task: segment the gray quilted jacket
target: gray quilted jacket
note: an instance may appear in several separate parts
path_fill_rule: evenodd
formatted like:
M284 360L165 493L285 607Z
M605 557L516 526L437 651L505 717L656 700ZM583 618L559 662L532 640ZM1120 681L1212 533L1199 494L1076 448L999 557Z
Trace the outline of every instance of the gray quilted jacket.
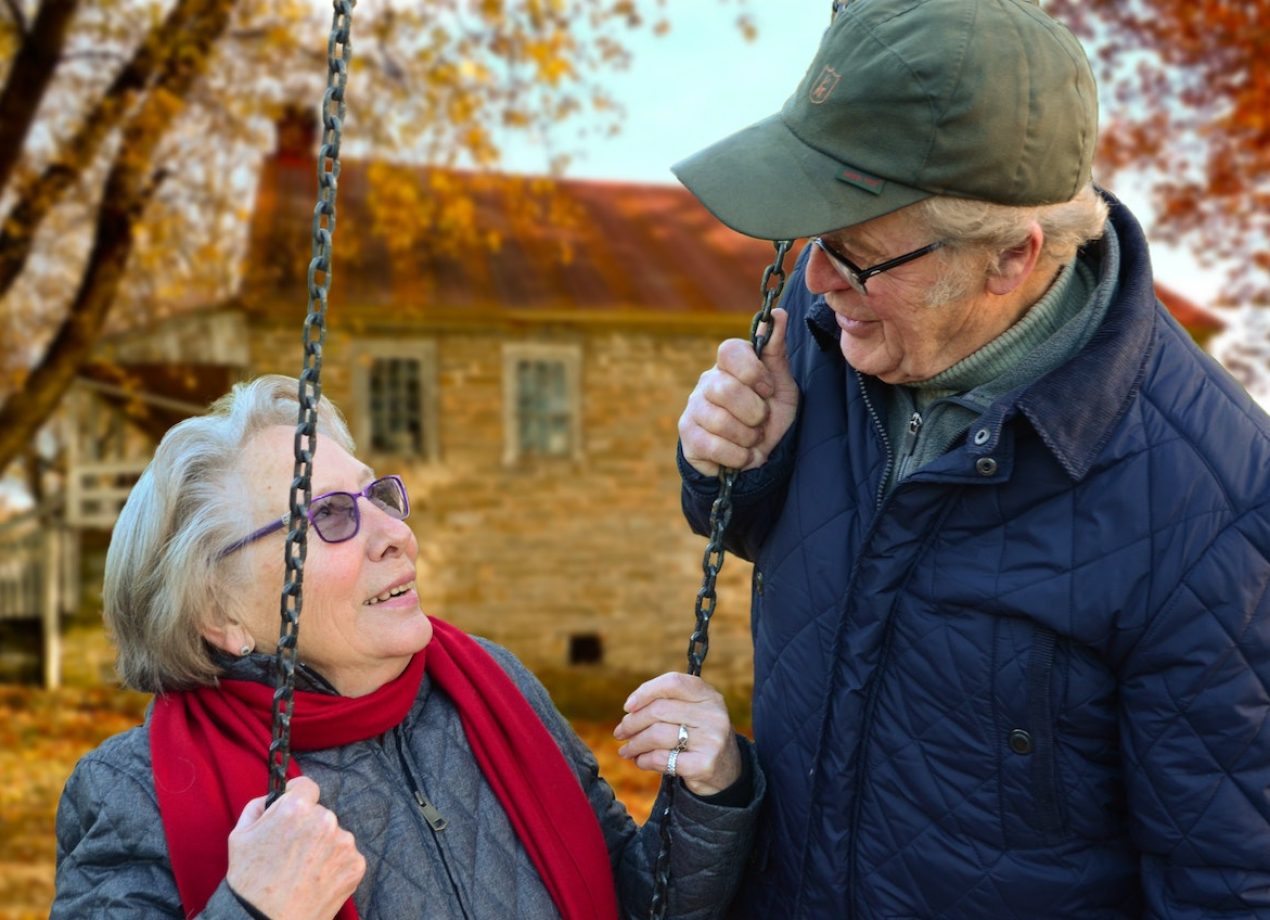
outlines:
M354 899L363 920L410 918L555 918L559 914L499 802L476 765L454 706L425 679L415 703L402 725L380 738L296 756L303 773L320 785L322 801L354 836L368 866ZM51 918L182 917L153 785L147 726L115 736L80 760L64 789L57 816L57 875ZM753 824L765 785L749 744L742 739L743 754L753 766L753 796L743 808L711 804L683 791L676 795L670 914L695 920L721 916L735 890L751 845ZM610 855L621 914L632 918L646 915L659 839L655 820L639 829L598 772L596 760L552 704L543 686L505 649L481 641L525 695L564 752L597 815ZM245 919L250 915L223 881L199 917ZM231 667L234 678L263 673L273 659L261 654ZM413 795L407 770L435 811L419 807ZM318 689L322 678L309 673L296 684ZM443 830L434 830L429 818L439 813L447 822Z

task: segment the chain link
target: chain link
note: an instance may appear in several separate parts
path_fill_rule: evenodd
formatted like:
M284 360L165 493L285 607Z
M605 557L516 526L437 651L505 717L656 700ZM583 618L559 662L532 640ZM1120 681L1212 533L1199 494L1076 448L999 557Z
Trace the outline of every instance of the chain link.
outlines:
M312 257L307 272L308 309L303 328L304 361L298 384L299 411L294 443L295 463L289 501L289 529L286 540L284 585L281 598L280 632L276 654L276 687L273 700L273 733L269 751L269 790L266 805L270 805L285 791L290 753L290 734L304 564L307 553L308 507L312 497L311 482L316 441L317 411L321 396L320 378L326 315L332 272L332 242L336 220L336 197L340 167L339 155L345 109L344 95L351 52L349 33L354 0L333 0L334 11L328 46L328 81L322 104L323 137L317 160L319 192L312 223Z
M731 495L739 471L723 468L719 474L719 493L711 508L710 521L710 535L703 558L703 582L695 601L695 627L690 639L687 653L689 674L699 676L709 650L708 629L717 601L715 585L725 557L724 536L732 515ZM677 784L672 778L662 777L662 799L664 806L659 817L660 848L654 867L654 883L649 913L650 920L664 920L667 911L670 878L671 816ZM760 357L772 334L771 310L778 301L786 279L783 265L793 241L774 241L775 253L773 261L764 271L760 288L763 298L762 307L755 315L751 324L750 336L755 352Z
M328 84L322 103L323 141L318 158L319 193L312 224L312 256L308 271L308 311L303 327L304 365L299 380L299 413L294 442L295 462L289 505L291 527L286 538L284 585L281 600L281 626L277 649L276 686L273 703L273 736L269 750L269 805L284 793L290 756L290 722L293 708L295 661L302 602L303 567L307 554L307 508L311 500L311 480L316 441L317 409L321 396L320 375L331 274L331 250L336 218L336 197L340 167L339 153L345 109L344 95L351 52L349 33L354 0L336 0L328 48ZM709 649L708 627L716 605L715 583L724 561L723 537L732 514L731 495L738 471L724 468L720 473L720 492L711 508L710 536L703 560L703 583L695 602L696 623L688 647L689 673L698 677ZM663 777L664 808L660 817L660 848L655 865L649 920L664 920L668 902L671 837L670 818L677 784ZM759 357L771 334L771 311L786 282L782 263L793 241L777 241L774 261L765 269L762 280L763 305L751 324L751 341Z

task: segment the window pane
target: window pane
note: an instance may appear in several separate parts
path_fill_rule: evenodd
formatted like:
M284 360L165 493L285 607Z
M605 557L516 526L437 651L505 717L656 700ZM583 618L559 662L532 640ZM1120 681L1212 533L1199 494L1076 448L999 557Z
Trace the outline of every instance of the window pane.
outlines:
M371 427L371 449L375 451L403 454L420 454L424 453L422 396L421 387L421 361L409 358L375 358L371 366L369 376Z
M552 456L568 456L572 448L572 416L568 397L566 367L563 361L522 359L516 363L516 401L520 453Z

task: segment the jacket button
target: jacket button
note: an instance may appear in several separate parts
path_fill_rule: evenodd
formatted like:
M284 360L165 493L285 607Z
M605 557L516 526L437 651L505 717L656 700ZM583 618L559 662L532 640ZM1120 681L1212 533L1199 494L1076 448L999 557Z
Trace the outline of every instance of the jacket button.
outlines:
M764 592L764 582L762 572L756 569L755 571L754 582L755 590L758 595L762 596Z
M1026 755L1031 753L1033 749L1033 743L1030 735L1027 731L1020 729L1015 729L1010 732L1008 739L1008 744L1010 748L1015 754Z
M997 472L998 466L997 462L992 457L983 457L976 461L976 469L979 474L984 477L991 477Z

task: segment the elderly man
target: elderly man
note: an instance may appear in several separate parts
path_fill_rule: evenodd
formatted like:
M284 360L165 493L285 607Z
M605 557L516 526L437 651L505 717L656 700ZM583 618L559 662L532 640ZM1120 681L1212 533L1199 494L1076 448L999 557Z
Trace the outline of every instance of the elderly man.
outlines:
M770 794L737 914L765 918L967 918L1270 917L1270 421L1157 304L1144 233L1125 207L1090 183L1097 124L1095 85L1084 51L1070 33L1027 0L854 0L836 15L805 78L781 111L678 164L676 174L722 222L755 238L807 238L761 361L747 342L727 341L693 393L679 424L684 508L693 528L705 534L720 465L738 470L728 548L753 562L754 728Z

